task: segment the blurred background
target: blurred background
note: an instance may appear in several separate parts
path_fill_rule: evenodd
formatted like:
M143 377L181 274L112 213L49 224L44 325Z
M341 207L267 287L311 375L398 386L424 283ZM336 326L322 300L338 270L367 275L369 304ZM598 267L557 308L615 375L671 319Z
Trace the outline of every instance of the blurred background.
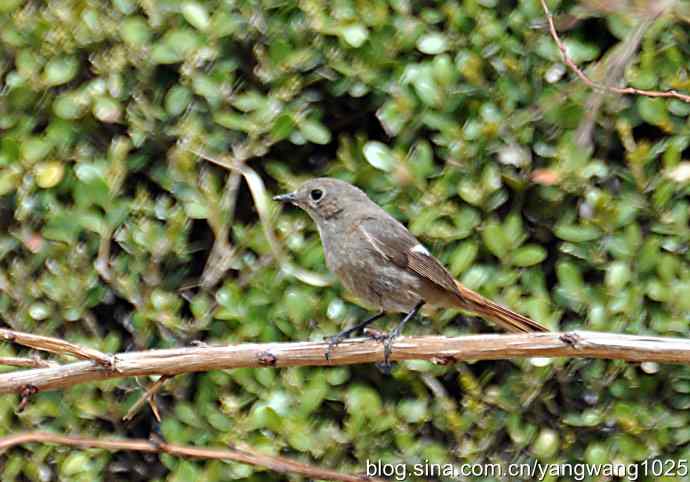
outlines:
M265 1L3 0L0 4L0 316L4 327L66 339L109 352L189 345L322 339L367 316L327 273L316 228L301 210L274 205L268 196L289 190L308 177L327 174L355 183L404 224L466 285L557 330L577 329L687 337L690 319L690 149L689 105L682 100L606 94L587 88L563 65L538 0L393 1ZM163 419L159 426L147 405L128 423L121 419L154 379L121 379L37 394L20 414L18 396L0 396L0 434L37 429L94 436L146 437L157 429L168 442L214 447L237 442L348 473L363 472L366 459L391 463L542 462L633 463L652 458L690 459L690 371L689 367L599 360L552 359L479 362L440 366L418 360L397 365L390 377L372 366L239 369L180 376L168 381L156 400ZM570 55L597 83L689 92L689 2L590 1L549 2ZM33 444L12 449L0 458L1 480L262 480L301 480L242 464ZM405 333L458 335L493 330L486 322L451 311L409 324ZM199 158L199 151L243 165L253 182ZM28 352L3 342L0 356L24 355Z

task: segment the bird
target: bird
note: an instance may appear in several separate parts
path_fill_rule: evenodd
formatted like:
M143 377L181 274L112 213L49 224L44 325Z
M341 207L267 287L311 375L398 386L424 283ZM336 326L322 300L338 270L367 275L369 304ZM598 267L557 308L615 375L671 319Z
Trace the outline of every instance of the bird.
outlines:
M386 314L403 314L401 321L384 339L384 367L390 367L389 361L392 350L392 341L401 334L405 324L415 317L424 305L442 308L469 311L493 322L507 331L520 333L549 331L545 326L485 297L461 284L406 227L368 197L364 191L349 183L335 178L321 177L307 180L296 191L275 196L273 200L292 204L304 210L316 224L324 250L326 265L364 307L377 309L376 314L329 338L328 358L336 345L351 335L360 331Z

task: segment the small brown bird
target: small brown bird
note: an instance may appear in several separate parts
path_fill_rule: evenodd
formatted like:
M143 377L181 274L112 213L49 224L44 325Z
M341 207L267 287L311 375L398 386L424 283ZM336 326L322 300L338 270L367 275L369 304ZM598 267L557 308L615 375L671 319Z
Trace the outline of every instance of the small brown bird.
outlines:
M405 313L403 319L385 340L385 366L391 351L391 341L400 334L406 322L413 318L425 304L446 308L458 308L479 314L511 332L548 331L543 325L485 298L456 281L443 265L399 222L371 200L362 190L346 182L330 178L315 178L306 182L294 192L273 197L277 201L289 202L305 210L316 223L322 242L328 268L337 275L345 287L366 304L380 310L376 315L332 337L331 348L350 335L364 328L387 312Z

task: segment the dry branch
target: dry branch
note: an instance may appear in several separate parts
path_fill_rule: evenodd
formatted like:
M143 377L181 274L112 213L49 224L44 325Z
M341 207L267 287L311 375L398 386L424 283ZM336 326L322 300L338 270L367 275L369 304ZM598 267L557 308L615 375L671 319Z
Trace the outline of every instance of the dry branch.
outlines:
M124 421L130 421L134 416L145 403L148 402L157 421L160 423L161 419L156 403L155 405L154 396L158 392L165 382L173 377L169 375L163 375L150 386L144 393L130 408L123 418Z
M220 369L269 366L275 367L341 365L382 362L384 357L382 341L360 338L343 342L332 351L329 361L325 359L328 342L249 343L226 346L189 347L121 353L116 355L117 371L105 367L94 361L80 361L54 367L23 370L0 374L0 393L20 393L30 387L33 392L65 388L78 384L116 378L150 375L171 375ZM627 335L599 332L576 331L565 333L492 334L452 337L436 336L400 337L394 341L391 359L395 361L423 359L445 364L459 361L535 357L563 357L619 359L636 362L649 361L690 364L690 339Z
M603 84L610 86L618 85L623 78L625 70L632 61L645 34L652 26L658 17L663 13L664 9L660 9L652 16L646 16L640 20L630 33L621 43L603 66ZM575 140L578 147L589 148L592 144L592 135L598 113L606 97L607 91L601 90L594 90L589 97L585 105L585 109L583 118L575 133Z
M43 360L37 357L30 358L12 357L0 357L0 365L19 367L28 368L43 368L53 366L57 364L47 361Z
M35 349L63 355L68 354L84 360L92 360L108 368L114 367L114 361L113 357L94 349L69 342L61 339L0 328L0 340L4 340Z
M181 457L230 460L251 465L264 467L279 473L299 474L313 479L349 482L360 482L365 481L380 482L380 480L371 477L350 475L300 462L284 457L267 455L246 447L239 447L222 449L216 448L208 448L170 444L160 440L132 439L107 439L55 434L47 432L28 432L0 438L0 453L14 446L30 443L38 443L64 445L85 448L99 448L111 451L119 451L124 450L154 453L164 453Z
M230 158L226 156L215 157L200 150L190 148L189 151L203 159L220 166L233 172L239 172L243 177L249 188L265 235L274 258L279 261L282 270L287 273L312 286L326 286L332 284L332 277L300 268L288 260L281 245L278 241L273 230L273 224L270 214L270 197L261 178L250 166L237 161L246 159L245 155L236 154Z
M562 60L575 74L581 81L591 88L602 91L608 91L614 93L625 95L639 95L651 97L657 97L676 98L685 102L690 103L690 95L673 90L662 91L639 89L632 87L621 87L599 83L592 80L582 71L567 53L567 49L565 45L558 34L553 16L549 9L545 0L539 0L544 11L549 28L550 33L559 50Z

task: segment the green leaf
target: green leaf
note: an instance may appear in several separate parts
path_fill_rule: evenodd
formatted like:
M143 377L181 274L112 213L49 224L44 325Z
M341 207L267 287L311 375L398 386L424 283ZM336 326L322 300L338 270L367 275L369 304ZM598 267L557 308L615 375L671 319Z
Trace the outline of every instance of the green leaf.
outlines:
M481 184L484 191L488 193L491 193L501 188L502 184L501 175L500 171L496 165L492 163L493 164L487 164L482 171L481 180Z
M516 250L512 255L512 265L520 267L529 267L541 263L547 256L546 250L541 246L532 244L528 244Z
M82 117L87 110L91 100L79 93L75 92L67 92L57 96L53 103L53 111L58 117L69 120L73 120Z
M119 122L121 116L122 110L119 102L112 98L103 96L95 99L93 110L94 116L101 121L107 123Z
M42 230L42 236L47 239L64 242L68 244L71 244L75 242L78 235L82 229L78 219L74 213L68 213L60 212L51 216Z
M458 185L458 195L466 202L474 206L481 206L484 199L484 193L479 183L475 180L471 178L463 178Z
M364 25L360 24L351 24L345 26L340 29L340 34L345 41L351 46L356 48L361 47L365 43L368 38L369 34L367 29Z
M125 42L131 46L138 47L145 46L149 44L151 37L151 31L148 24L144 18L138 16L134 17L129 17L122 22L120 26L120 35Z
M62 179L64 174L64 166L62 162L58 161L48 161L46 162L41 162L34 167L36 178L36 182L39 187L46 189L56 186Z
M637 104L640 115L644 120L650 124L664 128L670 126L670 119L667 107L667 101L659 98L653 98L642 96L637 96Z
M89 471L92 464L90 457L85 452L71 452L64 460L61 465L61 474L64 476L73 476L82 472Z
M28 162L32 164L45 158L53 149L53 144L47 139L43 137L30 137L25 140L21 147L21 153L23 158Z
M220 125L229 129L247 132L254 130L255 126L253 122L247 118L247 116L232 112L225 112L221 111L215 113L213 120Z
M329 143L331 139L331 132L322 124L315 120L306 119L299 123L299 129L303 136L309 141L314 143L323 145Z
M398 411L402 419L409 423L418 423L423 422L430 417L428 405L426 401L422 399L408 399L406 400L402 400L398 405Z
M411 81L415 91L423 103L430 107L440 107L443 96L440 88L434 79L432 66L428 64L424 64L420 66L412 66L408 67L406 77Z
M165 106L166 110L170 115L175 116L181 115L188 107L192 99L192 93L188 88L180 85L175 85L167 92L165 100Z
M273 138L277 141L285 139L289 137L293 132L296 127L296 125L291 115L284 113L277 117L273 124L271 130L271 134Z
M397 161L391 150L384 144L378 141L368 141L363 148L363 153L366 160L373 166L378 169L385 171L391 171L397 163Z
M181 11L185 19L193 26L199 30L203 31L207 29L210 23L209 15L205 8L202 4L195 2L187 2L182 5Z
M0 4L0 12L11 12L18 8L23 4L24 4L26 0L3 0Z
M551 429L544 428L540 432L536 439L532 445L531 450L539 459L550 459L558 453L560 436L557 431Z
M448 42L446 36L437 32L427 34L419 38L417 42L417 48L423 53L431 55L436 55L445 52L448 47Z
M617 291L621 289L630 281L631 273L626 263L619 261L611 263L607 269L605 281L606 285L613 291Z
M581 272L575 264L567 261L561 261L556 264L556 272L559 282L564 288L565 290L575 294L583 289L584 284Z
M453 252L450 259L450 270L453 275L458 276L466 271L473 263L478 253L479 247L477 243L472 241L465 241L456 249Z
M376 115L389 136L394 136L398 134L405 125L407 120L406 116L398 110L397 102L393 100L388 100L376 113Z
M370 387L362 385L354 385L348 389L345 397L348 413L353 414L360 414L366 417L374 417L379 415L382 409L382 403L378 392Z
M558 224L554 230L554 234L561 239L575 243L590 241L597 239L602 236L600 230L593 226L576 225Z
M421 180L432 174L434 170L433 150L430 144L425 140L421 140L415 144L409 158L408 162L412 171L417 179Z
M20 171L11 169L0 169L0 197L11 192L14 192L17 188L22 175Z
M575 63L580 64L580 63L594 60L598 58L600 54L600 50L595 44L582 42L572 37L568 37L564 42L569 56Z
M73 57L61 57L51 60L46 66L43 75L43 81L48 86L55 86L65 84L74 78L78 71L79 67L79 63L77 59Z
M484 227L482 231L482 238L487 248L498 258L504 258L507 254L509 249L510 243L509 239L506 236L501 225L496 220L490 220Z

